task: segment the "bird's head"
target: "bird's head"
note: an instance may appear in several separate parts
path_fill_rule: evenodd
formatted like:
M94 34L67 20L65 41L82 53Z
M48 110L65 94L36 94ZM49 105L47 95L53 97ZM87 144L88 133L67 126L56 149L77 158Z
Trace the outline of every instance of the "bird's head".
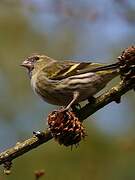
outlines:
M54 60L49 57L44 55L34 55L32 56L31 56L26 59L22 62L21 66L25 67L27 69L30 76L30 78L32 74L41 70L41 69L47 67L45 66L49 66L49 64Z

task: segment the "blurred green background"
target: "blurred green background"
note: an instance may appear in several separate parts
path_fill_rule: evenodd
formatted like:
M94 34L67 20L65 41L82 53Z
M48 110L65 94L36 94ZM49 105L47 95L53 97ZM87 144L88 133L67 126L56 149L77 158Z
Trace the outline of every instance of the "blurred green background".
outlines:
M24 59L34 53L45 54L56 59L67 59L86 60L96 62L104 62L108 63L115 62L117 56L121 53L123 49L131 45L135 44L135 0L94 0L96 1L88 0L19 0L1 0L0 3L0 94L0 152L12 146L17 142L31 137L34 130L41 130L47 127L46 117L49 112L57 107L45 103L36 96L31 89L29 80L24 69L19 66ZM45 169L45 176L40 179L57 180L90 180L135 180L135 117L135 92L128 92L122 99L120 104L113 103L107 106L96 113L84 123L87 130L87 136L85 140L81 142L79 147L71 149L59 145L53 140L20 157L13 161L12 172L10 176L3 175L3 167L0 168L0 180L34 180L34 171L40 169ZM116 78L107 88L117 83L120 78Z

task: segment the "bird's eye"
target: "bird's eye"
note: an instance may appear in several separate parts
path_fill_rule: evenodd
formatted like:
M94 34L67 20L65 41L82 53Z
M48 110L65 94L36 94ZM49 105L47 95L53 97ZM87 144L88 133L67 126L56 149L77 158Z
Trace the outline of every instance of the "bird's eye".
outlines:
M30 57L31 64L32 63L34 63L41 58L37 57L39 56L32 56L34 57Z
M34 58L36 61L40 59L38 58L40 57L36 56Z

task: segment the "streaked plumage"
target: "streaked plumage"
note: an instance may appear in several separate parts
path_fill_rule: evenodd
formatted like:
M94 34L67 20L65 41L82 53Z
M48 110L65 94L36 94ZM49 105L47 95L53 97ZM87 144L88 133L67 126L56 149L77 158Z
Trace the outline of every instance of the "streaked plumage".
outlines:
M118 63L117 63L110 65L95 63L88 62L58 61L44 55L37 55L27 58L22 64L22 66L24 66L28 69L28 73L30 77L32 86L34 91L39 95L46 101L49 103L59 105L65 106L69 109L71 105L76 104L89 98L97 93L106 86L106 84L116 76L118 75L119 67Z

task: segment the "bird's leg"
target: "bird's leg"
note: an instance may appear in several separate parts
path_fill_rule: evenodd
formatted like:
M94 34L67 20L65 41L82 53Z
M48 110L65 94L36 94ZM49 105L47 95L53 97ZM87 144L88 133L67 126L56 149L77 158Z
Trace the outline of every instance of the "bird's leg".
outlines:
M72 100L67 106L64 110L69 110L70 108L75 102L78 98L79 96L79 92L77 91L76 90L73 94L73 99Z

